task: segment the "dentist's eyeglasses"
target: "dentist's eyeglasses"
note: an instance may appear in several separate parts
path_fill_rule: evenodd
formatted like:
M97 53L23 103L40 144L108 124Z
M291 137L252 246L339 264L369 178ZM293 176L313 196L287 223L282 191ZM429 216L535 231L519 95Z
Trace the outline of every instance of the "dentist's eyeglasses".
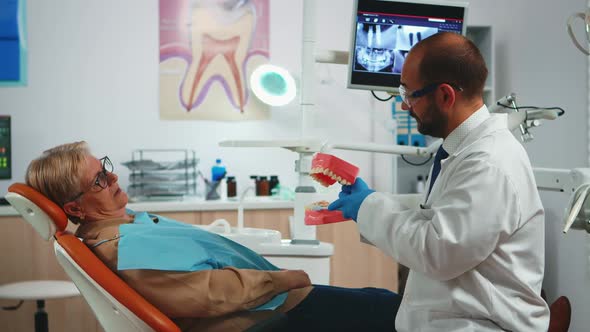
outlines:
M438 83L433 83L425 86L424 88L416 90L410 93L409 94L404 85L399 86L399 93L402 100L408 107L412 107L416 103L416 99L424 96L434 91L442 84L447 84L454 89L459 91L463 91L463 89L455 84L446 82L442 82Z
M74 201L82 197L86 193L90 191L93 192L99 192L104 189L105 189L109 186L108 179L108 174L113 172L114 168L112 163L109 158L106 156L99 160L102 166L102 170L98 173L94 181L89 190L81 192L77 195L70 201Z

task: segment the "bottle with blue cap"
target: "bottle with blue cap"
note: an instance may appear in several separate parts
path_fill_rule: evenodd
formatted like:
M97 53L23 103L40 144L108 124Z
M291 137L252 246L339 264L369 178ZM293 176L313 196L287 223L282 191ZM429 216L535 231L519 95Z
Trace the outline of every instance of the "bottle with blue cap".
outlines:
M213 182L217 182L224 178L226 174L226 167L222 164L222 160L218 158L219 159L216 159L215 165L212 166L211 170L211 174L212 174L211 178Z
M206 194L206 199L209 200L224 199L225 193L225 185L222 180L226 175L226 167L222 163L221 159L217 158L215 164L211 168L211 182L207 183Z

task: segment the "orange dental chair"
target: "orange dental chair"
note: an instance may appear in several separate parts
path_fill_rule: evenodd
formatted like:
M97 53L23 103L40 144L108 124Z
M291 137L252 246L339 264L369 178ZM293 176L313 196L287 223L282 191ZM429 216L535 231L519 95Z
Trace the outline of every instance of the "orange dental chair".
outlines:
M67 274L72 280L90 307L105 331L139 331L180 332L180 328L176 324L129 286L113 272L81 241L66 229L69 221L65 213L59 206L37 191L23 183L14 183L8 188L8 192L5 198L39 234L45 240L55 239L54 248L57 260ZM286 314L276 311L272 316L249 327L246 332L278 331L288 324Z
M90 249L71 233L65 230L68 224L68 219L63 210L43 195L25 184L15 183L8 188L7 200L39 234L45 241L55 237L54 247L57 260L80 291L105 331L180 331L179 327L160 311L130 287L97 258Z

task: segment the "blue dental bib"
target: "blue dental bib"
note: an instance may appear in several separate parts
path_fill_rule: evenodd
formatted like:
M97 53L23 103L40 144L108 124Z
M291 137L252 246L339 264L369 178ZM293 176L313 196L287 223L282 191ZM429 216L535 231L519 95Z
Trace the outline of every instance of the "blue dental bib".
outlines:
M240 269L252 269L270 271L281 270L250 249L219 235L191 225L182 223L165 217L149 214L145 212L136 213L128 209L129 214L135 216L134 223L119 225L118 270L139 269L148 269L170 271L182 271L187 272L203 270L220 269L227 267L234 267ZM284 303L288 293L284 292L276 296L266 303L251 310L272 310Z

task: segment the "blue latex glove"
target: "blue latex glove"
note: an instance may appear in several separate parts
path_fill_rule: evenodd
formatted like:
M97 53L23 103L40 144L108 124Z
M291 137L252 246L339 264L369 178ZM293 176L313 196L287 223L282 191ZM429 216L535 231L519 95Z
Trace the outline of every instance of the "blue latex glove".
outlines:
M339 199L331 203L328 207L329 210L341 210L345 218L357 220L359 209L363 201L367 196L375 191L369 188L367 184L358 176L353 185L343 185L341 191L339 194Z

